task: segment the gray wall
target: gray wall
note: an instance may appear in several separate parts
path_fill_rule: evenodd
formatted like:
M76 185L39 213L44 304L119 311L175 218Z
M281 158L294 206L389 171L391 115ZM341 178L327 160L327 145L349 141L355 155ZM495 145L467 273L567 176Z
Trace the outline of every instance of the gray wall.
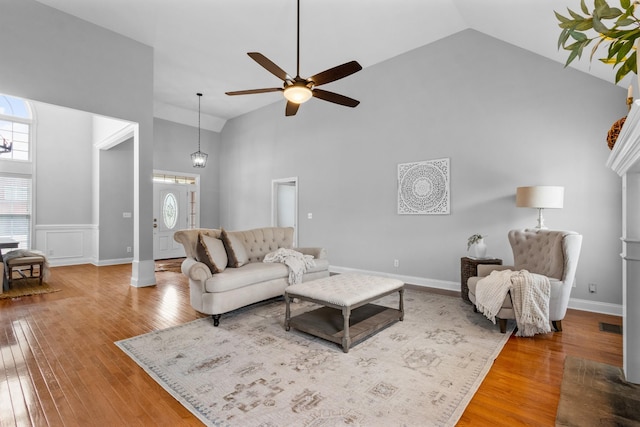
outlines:
M202 129L200 137L201 151L208 154L207 164L205 168L196 168L192 166L190 154L197 151L198 133L198 128L156 118L154 122L154 151L153 163L154 169L176 172L182 172L192 174L200 174L200 212L201 216L200 223L201 227L210 228L220 228L219 204L218 202L220 189L219 179L220 145L220 133Z
M87 113L36 102L31 102L35 112L36 124L35 130L36 140L35 201L36 209L35 225L86 224L92 224L92 117Z
M0 40L4 40L0 49L3 64L0 68L0 92L29 99L123 119L139 124L139 140L136 178L139 182L139 195L134 202L139 216L138 236L139 244L134 249L135 260L152 260L152 185L149 177L152 171L153 129L153 50L149 47L31 0L3 0L0 16ZM142 278L138 277L139 270L134 269L132 279L138 285L149 284L155 280L144 271ZM153 263L148 262L144 265L152 271Z
M299 176L299 246L326 246L331 265L454 282L460 281L460 257L465 256L467 237L475 233L488 234L489 254L513 262L506 236L508 229L536 226L536 210L515 208L515 187L529 185L561 185L565 187L565 209L545 212L548 227L575 230L585 235L573 298L621 304L621 179L604 165L610 153L605 136L612 123L626 114L626 90L477 32L467 30L366 69L346 79L327 85L326 89L359 99L362 104L353 110L314 99L303 105L295 118L284 118L284 100L228 122L222 131L221 172L221 226L234 230L270 224L270 183L275 178ZM451 160L451 215L397 215L397 164L444 157ZM588 283L598 283L598 294L588 294ZM400 267L394 269L392 260L399 259Z
M99 180L100 184L99 223L99 260L109 260L130 258L132 254L126 251L126 247L133 247L133 218L123 218L123 212L132 212L134 200L133 189L133 138L107 150L100 150Z
M99 226L99 246L98 261L110 261L130 258L133 254L125 252L127 247L133 247L133 218L123 218L123 212L133 212L133 140L126 141L108 150L99 150L99 201L95 219L93 214L92 161L92 114L67 108L32 101L36 117L36 225L61 225L94 224ZM201 149L210 155L205 169L193 169L189 154L197 149L197 128L159 119L154 122L154 169L201 174L201 226L211 228L219 228L219 181L218 170L220 139L219 133L201 129Z

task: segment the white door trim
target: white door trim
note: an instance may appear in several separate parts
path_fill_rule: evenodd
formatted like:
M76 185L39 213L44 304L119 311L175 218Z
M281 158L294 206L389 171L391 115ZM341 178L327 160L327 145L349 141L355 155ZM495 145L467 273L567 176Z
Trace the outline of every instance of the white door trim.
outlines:
M294 229L293 246L298 247L298 177L290 177L288 178L272 179L271 214L271 225L275 227L278 225L278 185L293 185L295 189L294 193L295 197L294 206Z
M157 201L155 197L157 192L157 185L171 184L177 186L175 187L183 186L187 194L187 198L186 202L187 208L186 214L187 218L187 225L183 228L187 228L191 222L189 217L191 209L189 197L190 197L189 191L193 191L195 196L195 217L193 221L193 228L200 228L200 214L201 210L200 205L200 175L191 173L169 171L154 169L153 171L153 175L163 175L177 177L193 178L195 181L195 185L191 184L172 183L166 182L165 183L153 181L154 205L154 211L153 209L154 215ZM157 253L157 236L154 230L154 259L156 259Z

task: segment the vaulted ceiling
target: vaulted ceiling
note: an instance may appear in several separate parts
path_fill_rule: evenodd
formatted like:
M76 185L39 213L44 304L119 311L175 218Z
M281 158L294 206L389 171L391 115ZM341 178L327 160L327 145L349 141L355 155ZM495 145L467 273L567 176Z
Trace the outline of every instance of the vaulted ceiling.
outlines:
M296 0L38 0L39 2L154 47L154 116L188 124L197 122L197 92L202 92L203 127L220 131L226 120L283 99L279 93L228 97L226 91L278 86L282 83L245 54L252 51L262 53L290 74L296 75ZM563 64L567 56L565 52L556 50L559 30L553 11L566 12L567 7L579 10L579 0L301 0L300 75L308 76L347 61L356 60L365 68L468 28L476 30ZM589 63L588 54L571 66L613 83L614 75L610 67L596 61ZM389 80L380 84L393 84L394 75ZM358 79L357 73L347 79ZM396 78L415 78L409 75ZM345 94L356 98L358 94Z

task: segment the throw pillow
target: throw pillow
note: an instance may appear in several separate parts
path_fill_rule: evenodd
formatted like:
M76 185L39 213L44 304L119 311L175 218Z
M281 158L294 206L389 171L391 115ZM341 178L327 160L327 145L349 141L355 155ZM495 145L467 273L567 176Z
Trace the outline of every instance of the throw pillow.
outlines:
M240 267L248 262L248 256L245 247L241 240L237 237L233 235L228 233L223 229L221 229L221 238L224 244L226 251L228 259L228 267Z
M201 233L199 233L196 248L197 260L207 265L213 274L221 272L227 267L228 260L226 251L221 240Z

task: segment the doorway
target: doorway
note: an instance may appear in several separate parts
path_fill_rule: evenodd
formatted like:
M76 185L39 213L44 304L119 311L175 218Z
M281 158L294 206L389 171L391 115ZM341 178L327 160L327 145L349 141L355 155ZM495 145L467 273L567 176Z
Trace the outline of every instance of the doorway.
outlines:
M153 250L154 260L186 257L184 247L174 240L173 236L176 231L184 229L195 228L199 227L199 176L181 176L163 172L154 172L153 189Z
M298 218L298 177L288 178L276 179L272 180L272 226L277 227L294 227L293 247L298 247L298 232L297 228Z

